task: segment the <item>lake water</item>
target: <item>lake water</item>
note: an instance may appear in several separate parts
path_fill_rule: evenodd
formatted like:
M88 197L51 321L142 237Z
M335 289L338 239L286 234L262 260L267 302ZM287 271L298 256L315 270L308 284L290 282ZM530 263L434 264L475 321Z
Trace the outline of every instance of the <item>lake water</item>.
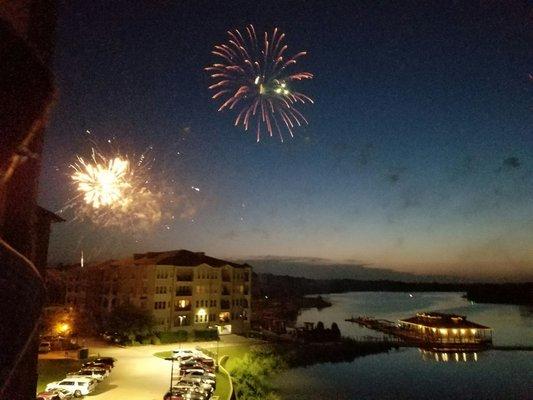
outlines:
M352 400L362 399L454 399L533 399L533 352L519 351L500 351L492 350L473 354L449 353L445 355L426 352L411 348L405 348L395 351L358 358L349 363L328 363L285 371L275 382L285 400L334 399ZM335 321L345 336L381 336L381 333L344 321L346 317L366 315L393 321L414 315L417 311L439 311L466 315L468 319L493 328L493 341L495 345L533 345L533 311L531 307L507 305L473 304L462 298L462 293L413 293L411 298L408 293L373 292L357 292L351 293L325 295L334 305L322 310L311 309L303 311L298 318L298 323L323 321L327 328Z

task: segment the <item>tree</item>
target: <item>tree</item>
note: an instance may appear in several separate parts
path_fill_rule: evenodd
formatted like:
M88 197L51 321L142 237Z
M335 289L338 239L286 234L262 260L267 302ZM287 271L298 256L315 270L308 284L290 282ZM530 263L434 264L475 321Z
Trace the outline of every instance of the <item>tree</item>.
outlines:
M339 328L337 324L337 323L333 322L331 326L331 332L333 339L338 339L341 337L341 333Z
M271 377L286 367L280 358L269 351L254 350L244 356L231 370L231 374L235 384L235 388L238 394L238 398L250 400L279 400L279 398L274 392L270 380Z
M322 321L318 321L318 322L315 329L316 329L317 333L322 333L324 330L324 323Z
M155 324L155 322L152 316L149 312L129 303L124 303L113 309L109 315L105 323L106 330L117 333L133 341L137 335L146 336L152 334Z

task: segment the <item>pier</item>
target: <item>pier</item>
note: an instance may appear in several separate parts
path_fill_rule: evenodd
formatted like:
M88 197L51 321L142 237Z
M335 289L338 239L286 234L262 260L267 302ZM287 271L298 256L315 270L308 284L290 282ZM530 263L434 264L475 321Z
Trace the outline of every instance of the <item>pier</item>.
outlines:
M379 338L368 336L358 337L357 341L369 341L392 342L401 347L419 347L419 341L413 340L409 340L409 338L401 334L400 329L394 322L383 319L375 319L371 317L366 317L352 317L344 320L346 321L359 324L360 326L383 333L387 335Z
M456 350L467 351L476 351L492 347L491 329L469 321L463 316L434 313L419 313L414 317L402 320L397 323L384 319L379 319L363 316L345 319L345 321L355 323L368 329L384 333L385 337L380 340L384 341L391 341L393 337L397 345L403 347L416 347L432 349L440 351Z

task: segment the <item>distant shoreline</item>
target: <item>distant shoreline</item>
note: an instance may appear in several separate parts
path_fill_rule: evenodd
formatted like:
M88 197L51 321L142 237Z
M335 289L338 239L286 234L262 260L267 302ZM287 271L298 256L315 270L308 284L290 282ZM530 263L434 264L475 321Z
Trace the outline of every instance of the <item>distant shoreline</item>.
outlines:
M369 281L348 279L332 279L324 280L269 274L257 274L258 282L261 294L275 298L283 298L300 297L312 295L367 291L376 292L463 292L467 300L481 303L527 305L533 305L533 282L515 283L453 283L423 282L406 282L386 280Z

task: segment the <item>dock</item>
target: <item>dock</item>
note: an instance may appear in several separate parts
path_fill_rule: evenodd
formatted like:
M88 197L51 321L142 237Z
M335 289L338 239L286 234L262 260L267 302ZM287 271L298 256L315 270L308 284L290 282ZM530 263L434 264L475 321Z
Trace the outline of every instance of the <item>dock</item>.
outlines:
M382 319L374 319L376 318L361 316L363 317L355 317L357 318L352 317L348 319L345 319L345 321L359 324L360 326L377 331L395 336L399 328L394 322L388 320Z
M441 351L448 350L477 351L492 347L492 343L485 340L474 337L465 329L436 328L418 327L415 329L410 329L400 323L396 323L392 321L365 316L346 318L345 321L355 323L365 328L380 332L387 335L380 340L386 341L390 341L394 340L397 345L401 347L417 347Z

